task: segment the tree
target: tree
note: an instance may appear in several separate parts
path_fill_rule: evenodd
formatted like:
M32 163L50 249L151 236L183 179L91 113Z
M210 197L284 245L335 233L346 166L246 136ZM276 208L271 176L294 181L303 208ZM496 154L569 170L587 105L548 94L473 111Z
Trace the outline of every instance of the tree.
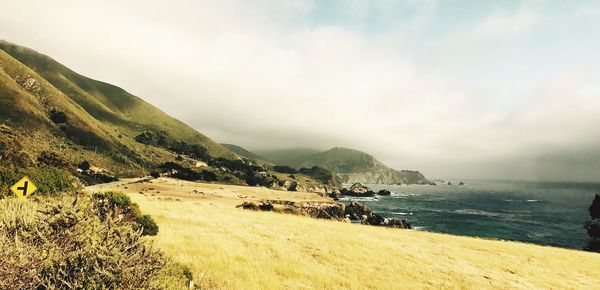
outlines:
M82 170L82 171L86 171L90 169L91 166L90 163L86 160L82 161L78 166L78 168Z
M57 109L52 109L49 113L49 117L54 123L58 124L62 124L67 122L67 117L65 113L61 111L55 110Z

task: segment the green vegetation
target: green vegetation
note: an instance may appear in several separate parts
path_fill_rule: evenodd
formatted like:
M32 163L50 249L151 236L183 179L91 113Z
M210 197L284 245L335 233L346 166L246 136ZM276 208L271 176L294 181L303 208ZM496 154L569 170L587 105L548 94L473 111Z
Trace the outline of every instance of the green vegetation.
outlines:
M68 169L69 164L77 164L85 160L119 176L127 177L144 175L161 163L172 160L176 154L185 154L202 161L207 157L237 159L236 155L193 129L142 100L117 87L79 75L49 57L5 41L0 41L0 127L0 138L1 150L0 167L7 165L26 167L31 167L40 155L39 163ZM167 132L171 142L166 149L160 146L150 146L137 142L134 138L145 132ZM61 159L65 164L56 164Z
M82 171L86 171L90 169L91 165L89 162L90 161L85 160L81 162L78 166L78 168L82 170Z
M183 154L197 160L208 161L211 157L206 148L198 144L191 144L173 139L165 132L160 132L156 133L151 131L145 131L135 137L136 141L144 144L165 149L177 154L176 159L181 162L184 158L179 154Z
M36 195L54 195L58 193L71 190L75 188L73 177L67 172L61 169L53 167L42 166L37 168L12 169L6 168L4 169L0 168L0 197L5 196L12 195L9 188L24 176L28 176L36 185L38 189L37 190Z
M158 234L159 228L158 226L154 220L150 215L141 215L136 218L136 222L142 227L142 235L156 236Z
M0 289L180 289L186 286L191 279L187 267L170 262L161 252L153 248L150 240L142 238L143 232L137 229L139 225L118 213L122 206L131 206L131 201L123 198L123 194L112 193L104 196L105 200L83 196L62 196L35 201L31 199L7 199L0 202L0 254L3 258L0 268ZM120 205L101 218L98 212L102 203L108 200Z
M368 183L397 184L426 184L430 182L418 171L403 170L399 171L390 168L378 161L372 156L366 153L352 149L336 147L323 152L312 153L308 150L302 150L296 149L272 151L264 151L259 153L268 160L274 162L279 165L273 167L274 171L285 173L295 173L290 168L296 169L307 168L312 168L315 166L326 169L335 173L342 183L353 183L357 182ZM324 176L326 175L313 172L312 176ZM324 179L317 177L318 181Z
M337 147L323 152L310 149L293 149L285 150L263 151L260 154L270 161L275 163L280 166L286 166L298 169L304 167L311 168L309 167L318 166L336 172L348 173L355 172L363 172L372 170L378 168L387 168L382 164L375 160L373 156L357 150Z
M290 166L296 168L300 168L305 166L301 164L303 160L313 155L321 152L320 150L304 148L290 148L292 149L270 150L266 150L254 151L258 155L264 157L265 160L273 163L279 165L283 165Z
M66 123L68 119L67 118L66 114L64 112L56 110L57 109L52 109L49 113L49 117L54 123L59 124Z
M240 146L232 144L228 144L220 143L222 144L219 144L228 149L241 157L249 159L258 160L264 160L264 158L256 154L251 152Z

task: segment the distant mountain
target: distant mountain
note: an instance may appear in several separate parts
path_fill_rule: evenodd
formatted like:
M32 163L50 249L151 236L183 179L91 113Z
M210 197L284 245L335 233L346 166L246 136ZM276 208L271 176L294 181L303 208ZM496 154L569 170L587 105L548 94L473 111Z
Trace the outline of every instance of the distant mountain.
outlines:
M228 144L222 143L220 145L224 147L241 157L242 157L255 160L263 160L265 159L256 154L251 152L240 146L232 144Z
M318 166L322 167L337 173L344 183L351 183L358 182L370 184L405 184L428 183L427 179L419 171L405 170L398 171L388 167L368 154L357 150L338 147L322 152L311 149L298 149L267 151L260 151L259 155L278 165L284 165L296 168Z
M72 165L87 159L94 164L124 175L133 175L166 160L171 160L175 157L172 152L153 146L145 145L135 141L135 137L146 131L160 132L167 135L174 140L198 145L204 148L210 156L237 159L237 155L180 121L170 116L143 100L118 87L80 75L47 56L26 48L4 41L0 41L0 123L2 127L0 131L0 162L10 165L24 166L36 162L42 152L50 152Z

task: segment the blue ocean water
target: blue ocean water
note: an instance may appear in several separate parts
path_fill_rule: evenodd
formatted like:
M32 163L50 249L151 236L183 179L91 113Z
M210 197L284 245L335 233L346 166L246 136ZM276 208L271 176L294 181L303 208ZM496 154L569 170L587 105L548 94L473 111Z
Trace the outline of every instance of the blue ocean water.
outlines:
M570 248L581 249L587 245L588 237L583 225L588 218L588 208L596 193L600 193L600 183L549 183L527 182L467 181L465 185L440 185L436 186L422 185L368 185L373 190L388 189L394 193L390 196L378 197L377 200L370 198L346 198L363 202L376 212L386 217L407 218L417 229L450 234L511 240Z

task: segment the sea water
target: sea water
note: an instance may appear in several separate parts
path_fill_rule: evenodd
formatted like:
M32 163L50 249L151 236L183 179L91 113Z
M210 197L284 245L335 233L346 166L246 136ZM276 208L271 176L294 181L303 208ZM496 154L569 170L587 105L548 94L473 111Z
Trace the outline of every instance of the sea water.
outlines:
M549 183L527 182L475 181L467 181L465 185L375 185L368 185L372 190L389 189L393 195L374 198L344 198L363 202L374 211L386 217L407 218L416 229L434 232L517 241L579 249L585 247L589 239L583 225L589 217L588 209L596 193L600 193L600 183Z

